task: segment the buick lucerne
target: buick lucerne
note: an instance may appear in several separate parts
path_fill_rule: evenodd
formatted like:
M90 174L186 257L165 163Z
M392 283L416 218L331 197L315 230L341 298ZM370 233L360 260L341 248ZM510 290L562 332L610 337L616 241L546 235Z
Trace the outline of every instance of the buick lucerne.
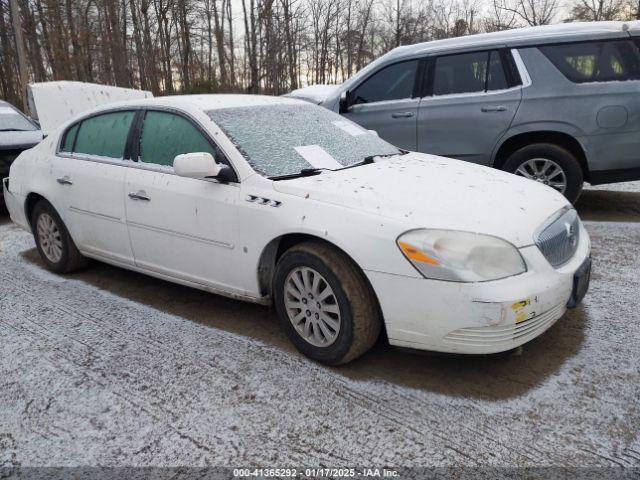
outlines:
M299 350L316 361L334 365L351 361L368 350L383 331L391 345L444 352L491 353L510 350L540 335L584 298L590 275L590 240L576 212L559 192L511 174L457 160L401 150L338 114L301 100L247 95L202 95L137 100L102 107L66 123L37 146L19 156L2 184L12 221L32 232L42 260L53 272L66 273L80 268L91 258L181 284L256 303L273 304L287 335Z

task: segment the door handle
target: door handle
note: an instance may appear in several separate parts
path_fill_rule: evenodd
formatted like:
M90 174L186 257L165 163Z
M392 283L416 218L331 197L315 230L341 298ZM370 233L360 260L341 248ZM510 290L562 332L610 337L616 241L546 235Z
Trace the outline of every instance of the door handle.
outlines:
M145 191L141 190L136 193L129 193L128 195L132 200L149 201L151 200L147 195Z
M410 118L414 116L414 113L412 112L394 112L396 113L392 113L391 116L393 118Z
M61 185L73 185L73 183L70 179L69 176L65 176L60 178L59 179L58 177L56 181Z
M498 105L496 106L491 106L483 107L482 106L481 111L486 113L491 112L503 112L507 110L508 109L504 106Z

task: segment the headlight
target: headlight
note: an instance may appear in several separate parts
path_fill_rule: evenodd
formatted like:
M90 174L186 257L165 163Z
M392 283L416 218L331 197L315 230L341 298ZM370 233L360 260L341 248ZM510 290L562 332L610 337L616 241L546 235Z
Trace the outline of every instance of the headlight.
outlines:
M425 229L410 231L400 236L396 242L405 256L425 278L459 282L478 282L496 280L526 272L526 265L520 253L516 247L506 241L496 237L468 232L444 230L430 230Z

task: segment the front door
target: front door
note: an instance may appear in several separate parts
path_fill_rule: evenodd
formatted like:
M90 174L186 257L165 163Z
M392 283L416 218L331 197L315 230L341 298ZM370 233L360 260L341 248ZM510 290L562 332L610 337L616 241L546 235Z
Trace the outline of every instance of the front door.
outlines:
M164 275L185 280L200 285L230 291L237 290L238 285L233 274L236 268L237 243L238 239L237 205L240 189L237 183L222 184L214 180L185 178L176 175L172 169L173 159L179 154L204 151L212 154L218 162L227 163L217 146L189 119L175 113L162 111L146 111L139 142L139 160L137 166L127 170L125 193L127 223L136 265L142 268Z
M429 95L421 99L418 112L417 129L417 149L422 152L460 159L489 166L494 147L511 125L520 103L522 94L521 85L512 85L498 50L442 56L434 60L429 70L431 90Z
M379 70L354 89L350 95L352 104L344 115L351 120L370 130L375 130L381 138L398 147L410 150L416 150L416 124L420 100L415 95L419 60L411 60L390 65Z

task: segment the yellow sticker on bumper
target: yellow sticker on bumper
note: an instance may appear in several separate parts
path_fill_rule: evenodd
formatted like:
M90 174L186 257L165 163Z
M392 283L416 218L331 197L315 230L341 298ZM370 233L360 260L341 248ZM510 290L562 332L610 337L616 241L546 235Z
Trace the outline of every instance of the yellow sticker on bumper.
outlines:
M530 305L531 303L532 302L528 299L514 303L511 307L513 310L517 312L517 311L522 309Z
M530 317L530 313L524 309L532 304L530 299L526 299L526 300L515 302L511 307L515 314L515 323L518 324L523 322Z

